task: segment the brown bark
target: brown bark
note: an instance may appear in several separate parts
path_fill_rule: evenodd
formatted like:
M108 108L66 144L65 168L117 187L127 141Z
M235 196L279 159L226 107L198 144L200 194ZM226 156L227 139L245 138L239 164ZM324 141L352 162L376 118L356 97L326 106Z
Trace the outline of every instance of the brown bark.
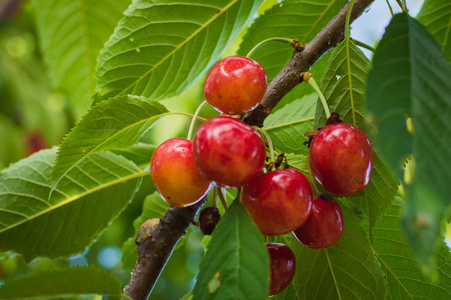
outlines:
M152 230L151 236L140 243L138 249L138 260L130 280L124 291L126 295L136 300L147 299L178 241L182 238L187 228L193 221L195 216L207 199L203 200L192 206L184 208L177 208L171 207L161 219L159 224ZM302 52L295 50L292 57L283 69L273 80L269 85L262 104L253 111L248 114L244 121L248 124L262 127L264 119L268 116L271 111L287 93L300 83L300 73L307 71L324 54L344 39L346 14L349 6L349 2L321 31L311 42L307 44ZM356 0L351 15L350 23L360 16L363 12L374 0Z

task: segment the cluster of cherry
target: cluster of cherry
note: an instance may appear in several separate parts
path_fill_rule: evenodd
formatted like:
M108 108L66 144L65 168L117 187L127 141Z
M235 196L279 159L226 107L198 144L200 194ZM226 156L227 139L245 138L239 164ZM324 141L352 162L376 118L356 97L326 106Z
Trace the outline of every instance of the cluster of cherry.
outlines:
M204 85L204 94L207 101L212 107L225 115L212 118L199 127L192 142L186 139L175 138L162 143L153 154L150 171L155 185L161 196L172 206L183 207L196 203L208 192L212 184L220 187L241 188L241 201L261 232L268 236L277 236L292 232L301 243L310 248L321 248L330 246L340 239L343 229L343 218L340 206L330 195L322 194L314 199L309 180L298 170L287 168L277 169L281 164L274 163L264 172L266 157L265 145L259 133L232 115L241 115L255 108L264 97L267 86L267 78L264 69L254 60L238 56L230 56L216 63L209 72ZM366 135L356 127L343 123L336 116L323 128L311 135L309 163L313 177L327 190L337 195L350 195L360 192L367 186L371 175L372 163L372 147ZM293 278L296 266L294 254L286 245L267 243L271 265L271 276L270 295L277 294L287 287Z

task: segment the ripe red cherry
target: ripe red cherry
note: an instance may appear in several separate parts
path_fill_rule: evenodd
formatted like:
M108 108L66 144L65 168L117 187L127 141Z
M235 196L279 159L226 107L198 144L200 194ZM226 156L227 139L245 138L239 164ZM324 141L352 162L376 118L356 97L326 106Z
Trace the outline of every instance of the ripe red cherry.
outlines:
M271 276L270 281L270 291L269 295L271 296L279 293L287 287L291 282L294 276L296 268L296 260L293 252L290 248L283 244L271 243L273 244L266 244L269 253L270 259Z
M199 173L194 161L192 151L192 142L188 140L179 138L173 138L162 143L155 151L151 159L150 168L151 175L155 186L160 195L172 206L183 207L191 205L199 201L208 191L211 183Z
M293 169L287 169L283 170L277 170L260 175L243 188L242 193L242 202L259 229L263 234L272 236L286 234L300 227L307 219L310 212L313 198L310 184L306 177L301 173Z
M249 182L260 173L264 165L266 154L264 144L260 136L253 128L234 118L225 116L221 116L212 119L203 124L198 130L194 138L193 145L193 151L194 159L199 170L205 177L219 186L232 187L240 187Z
M329 192L339 195L351 195L363 191L370 181L373 163L373 152L371 144L368 138L363 131L351 125L343 123L336 123L323 127L313 139L311 145L308 158L314 178Z
M211 69L205 80L204 89L204 94L207 101L212 107L221 112L227 114L241 114L255 108L262 100L265 94L267 86L267 76L262 66L255 61L249 58L238 56L230 56L217 62Z
M326 194L322 194L319 198L314 198L311 212L306 222L299 228L293 231L294 236L303 244L308 247L317 249L330 246L336 243L341 237L343 230L343 217L341 209L338 203L330 196Z

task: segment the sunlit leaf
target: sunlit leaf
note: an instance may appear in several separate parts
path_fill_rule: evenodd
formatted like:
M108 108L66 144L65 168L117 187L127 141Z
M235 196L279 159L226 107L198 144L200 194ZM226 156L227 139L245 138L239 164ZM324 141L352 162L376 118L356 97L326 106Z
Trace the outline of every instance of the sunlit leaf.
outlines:
M384 275L376 258L365 232L359 224L358 218L346 207L342 206L344 221L344 230L341 239L335 244L327 248L317 249L310 249L304 246L295 239L291 240L290 247L295 254L297 267L293 283L297 293L298 299L354 299L358 300L365 299L383 299L385 295L385 288Z
M108 271L92 266L79 266L75 267L58 269L40 272L32 273L28 275L6 280L5 284L0 287L0 299L36 299L60 297L64 296L67 300L71 296L77 295L94 294L107 295L119 297L123 295L121 291L121 281Z
M447 55L449 60L451 61L451 2L448 0L425 0L417 17L420 22L426 25L427 29L441 45L443 50Z
M150 144L142 143L138 143L126 149L112 150L111 152L122 156L129 160L134 162L136 165L142 169L149 167L151 158L156 147L156 146Z
M49 195L51 188L50 176L56 155L56 149L42 151L18 162L0 173L0 251L12 250L21 253L28 261L38 256L44 256L52 258L65 257L82 252L89 246L124 208L132 198L140 182L141 170L131 162L120 156L107 152L103 152L89 157L63 177L58 187L49 200Z
M277 4L256 19L253 23L244 37L237 54L246 55L256 45L263 40L274 37L296 38L303 44L310 42L315 36L346 4L348 0L319 0L315 1L297 0L285 0ZM278 43L269 43L258 50L252 57L263 66L268 75L268 79L271 80L279 73L291 57L293 53L294 49L287 45ZM312 93L312 89L308 85L303 83L297 87L291 92L285 96L276 109L278 110L286 104ZM326 67L328 58L330 54L326 54L312 67L311 71L315 77L320 79Z
M286 105L277 111L269 115L266 119L264 125L264 129L268 132L275 147L283 152L308 154L308 148L303 143L309 140L303 135L307 131L313 130L313 123L317 99L317 94L311 94Z
M76 167L87 157L92 154L105 150L127 148L137 143L147 130L152 126L164 115L169 111L166 108L157 102L148 100L142 97L130 96L121 96L100 102L89 111L77 124L77 125L66 138L59 149L55 167L53 172L54 188L61 178L71 170Z
M440 46L422 24L405 14L399 14L394 17L376 51L372 69L368 77L367 102L368 109L374 116L378 130L378 143L386 160L401 180L404 176L403 169L405 159L410 154L414 155L415 170L413 176L405 186L406 198L408 203L404 225L410 243L419 260L432 271L432 254L437 244L440 233L440 223L446 207L451 203L449 195L451 194L449 163L451 159L451 131L447 112L451 111L451 86L448 81L451 76L451 66ZM406 117L411 117L413 130L409 132L406 122Z
M235 201L226 212L213 233L212 238L209 244L209 248L200 266L200 270L194 290L193 299L265 299L269 290L268 286L269 274L269 256L262 236L245 209L239 201Z
M96 83L94 77L97 57L104 44L112 33L117 23L123 17L123 12L131 2L130 0L82 0L78 1L64 0L36 0L34 2L37 25L43 55L47 65L50 77L54 87L64 92L72 102L74 109L79 117L89 108Z
M127 94L140 95L156 100L180 94L193 84L220 56L230 43L240 32L255 13L263 0L199 0L194 2L186 0L161 0L157 1L141 0L134 0L100 55L96 74L98 79L97 92L104 96L111 96Z

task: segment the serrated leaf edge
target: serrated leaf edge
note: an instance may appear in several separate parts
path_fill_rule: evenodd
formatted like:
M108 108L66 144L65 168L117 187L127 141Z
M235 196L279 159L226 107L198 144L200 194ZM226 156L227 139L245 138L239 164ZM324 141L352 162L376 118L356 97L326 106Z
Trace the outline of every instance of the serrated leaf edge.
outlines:
M215 20L225 12L232 6L240 0L233 0L223 8L216 7L220 11L216 14L209 20L201 26L187 38L171 51L150 69L137 79L131 84L122 90L117 96L124 95L127 91L133 87L144 78L152 72L159 66L168 59L184 45L192 39L201 31L206 28ZM105 50L98 56L100 57ZM185 5L189 5L189 3L184 3ZM197 4L191 3L193 6ZM108 40L107 44L110 42ZM100 92L99 90L96 91ZM214 6L209 6L212 7Z
M55 191L58 184L63 177L75 167L79 165L81 162L92 154L96 153L95 151L119 134L120 134L134 126L138 124L144 123L151 120L160 118L173 114L170 112L166 112L161 114L155 115L148 118L142 119L138 122L130 124L118 131L96 146L73 164L62 174L56 179L54 178L52 183L51 190L49 196L49 200L54 190ZM61 145L63 145L65 141L69 138L74 131L77 126L84 118L78 121L76 126L71 131L71 132L66 135ZM56 162L54 168L58 165L60 155L62 148L60 145L56 154ZM110 98L110 99L99 102L96 106L106 103L110 101L115 98ZM129 95L134 98L137 96ZM76 146L74 149L79 149ZM54 172L52 172L53 177ZM85 116L89 113L88 112ZM137 97L138 98L142 97Z

